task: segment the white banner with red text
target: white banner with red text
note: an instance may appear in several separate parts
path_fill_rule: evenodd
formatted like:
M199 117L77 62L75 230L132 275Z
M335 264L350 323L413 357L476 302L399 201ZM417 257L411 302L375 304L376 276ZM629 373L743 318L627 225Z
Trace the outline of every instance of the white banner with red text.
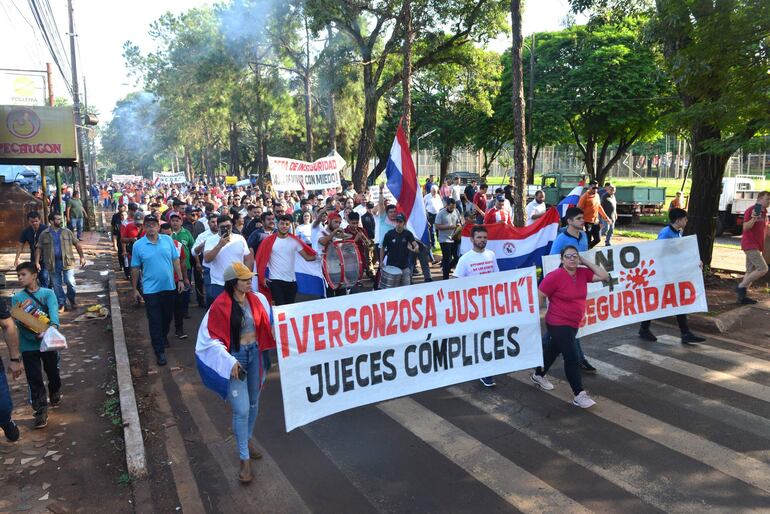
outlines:
M345 165L345 161L336 151L334 155L325 157L312 162L301 161L287 158L268 156L268 165L271 177L272 188L277 191L310 191L341 187L340 172Z
M542 349L535 267L518 270L382 290L275 307L275 321L286 427L288 431L323 417L351 408L458 383L534 367L542 364Z
M707 302L696 236L690 236L682 238L667 239L600 247L580 254L604 268L610 275L611 280L606 283L589 283L585 316L577 335L582 336L617 327L654 319L682 314L707 311ZM560 255L543 256L543 271L546 275L560 265Z

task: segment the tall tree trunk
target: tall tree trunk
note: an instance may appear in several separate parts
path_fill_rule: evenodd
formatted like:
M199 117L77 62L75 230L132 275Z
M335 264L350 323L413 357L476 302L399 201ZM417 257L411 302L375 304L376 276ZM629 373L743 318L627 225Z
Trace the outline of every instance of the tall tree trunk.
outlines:
M514 134L514 203L513 207L514 215L514 225L524 227L526 218L525 213L526 187L526 180L528 175L526 135L525 126L525 106L523 82L522 55L523 42L522 31L522 0L511 0L512 37L513 41L511 50L512 66L512 94Z
M403 0L403 14L402 23L404 31L403 54L403 77L402 81L403 99L403 126L407 141L410 141L411 117L411 86L412 64L412 46L414 38L414 34L412 28L412 21L411 0Z
M312 82L310 62L310 36L308 16L306 14L304 18L305 30L305 72L304 76L305 112L306 136L306 161L311 162L313 158L314 149L313 145L312 122L312 99L311 94L312 86Z
M184 146L183 150L184 150L185 171L186 175L188 181L192 182L194 179L194 171L192 167L192 163L188 146Z
M443 184L448 173L449 165L450 165L453 151L453 147L450 147L446 153L442 153L440 157L439 184Z
M332 152L337 152L336 134L337 132L336 107L336 68L337 64L332 51L331 61L329 65L330 80L329 81L329 98L327 114L329 134L328 135L330 147ZM327 25L327 33L328 41L332 42L333 36L332 25Z
M241 178L238 145L238 128L236 123L233 121L230 125L229 142L229 174Z
M374 146L377 117L377 106L379 98L376 93L374 86L369 86L364 89L365 96L364 117L355 165L352 175L352 180L357 191L363 191L366 186L366 182L369 166L369 158L372 154Z
M704 265L711 265L719 202L721 183L725 168L731 153L711 153L707 151L708 142L721 139L721 134L718 128L704 124L695 124L692 129L692 150L691 159L693 167L692 184L689 196L688 215L689 222L685 230L686 235L696 234L701 259Z

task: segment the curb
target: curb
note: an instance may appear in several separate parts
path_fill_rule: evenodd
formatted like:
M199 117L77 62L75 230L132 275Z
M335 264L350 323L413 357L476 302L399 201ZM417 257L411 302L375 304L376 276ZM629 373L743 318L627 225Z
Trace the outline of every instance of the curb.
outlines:
M770 302L765 301L754 305L747 305L735 308L716 316L707 316L700 314L687 314L690 324L701 330L715 330L721 333L725 333L734 328L738 328L742 327L742 321L746 315L754 309L766 310L770 309Z
M141 428L130 367L130 363L126 345L121 310L113 271L109 277L109 290L114 350L120 399L121 414L122 418L127 469L131 477L136 478L144 477L147 473L147 466Z

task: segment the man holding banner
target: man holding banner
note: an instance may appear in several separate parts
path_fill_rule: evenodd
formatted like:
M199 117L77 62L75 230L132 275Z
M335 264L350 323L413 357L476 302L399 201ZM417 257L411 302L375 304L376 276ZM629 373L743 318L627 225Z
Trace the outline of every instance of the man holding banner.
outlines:
M498 272L499 271L495 254L491 251L486 249L488 237L487 229L483 226L474 226L471 231L471 238L473 245L472 250L464 254L458 261L454 272L454 276L459 278ZM480 378L481 383L486 387L492 387L496 385L495 378L490 376Z
M682 237L682 233L688 221L687 213L684 209L678 208L674 208L669 211L669 218L670 224L659 232L657 239L677 239ZM677 314L676 318L681 334L681 343L687 345L699 342L704 342L705 338L695 335L690 331L687 320L687 314ZM641 323L639 333L639 337L645 340L653 342L657 341L657 337L650 331L651 320L646 320Z

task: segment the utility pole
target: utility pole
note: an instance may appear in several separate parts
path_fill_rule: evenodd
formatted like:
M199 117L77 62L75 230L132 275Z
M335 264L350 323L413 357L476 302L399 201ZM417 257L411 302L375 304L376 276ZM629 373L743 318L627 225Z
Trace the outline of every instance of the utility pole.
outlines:
M78 81L76 54L76 46L72 0L68 0L68 14L69 28L71 71L72 77L73 99L74 120L76 131L77 141L78 159L77 166L79 187L82 201L87 217L87 228L95 229L95 216L89 199L90 195L87 186L85 174L84 157L84 133L83 129L84 123L81 110Z

